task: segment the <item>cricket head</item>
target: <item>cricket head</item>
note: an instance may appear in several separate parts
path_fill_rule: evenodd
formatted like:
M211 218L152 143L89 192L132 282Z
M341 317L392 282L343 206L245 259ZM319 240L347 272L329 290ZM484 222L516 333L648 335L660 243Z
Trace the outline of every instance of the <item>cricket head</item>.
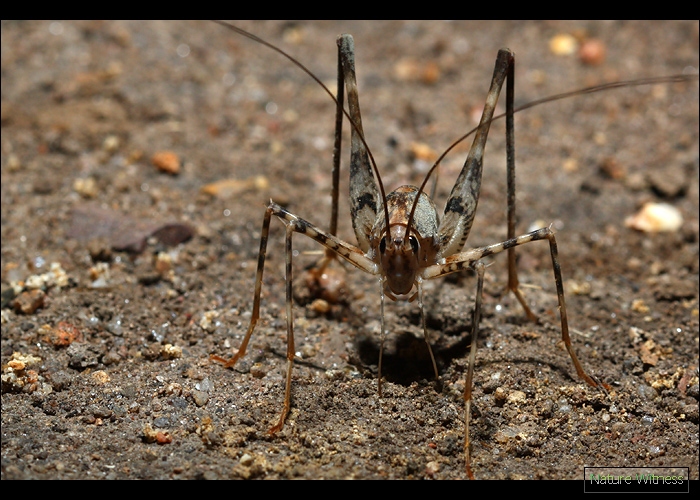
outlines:
M379 246L379 253L381 265L386 279L387 286L394 295L406 295L410 293L416 280L416 276L420 269L420 244L415 235L411 234L406 237L407 228L406 224L393 224L381 240Z
M386 291L395 296L408 295L425 267L433 263L437 251L436 240L438 218L435 206L428 196L423 193L418 194L418 188L411 186L402 186L388 195L385 204L388 217L382 213L378 213L373 232L376 252L375 257L386 280ZM409 215L415 204L419 208L411 221Z

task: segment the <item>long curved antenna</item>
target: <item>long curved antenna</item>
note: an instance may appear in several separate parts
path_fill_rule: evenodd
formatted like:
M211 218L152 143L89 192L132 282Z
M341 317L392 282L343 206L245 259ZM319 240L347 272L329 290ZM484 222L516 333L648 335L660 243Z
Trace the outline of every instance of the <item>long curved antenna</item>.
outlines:
M278 47L235 25L219 20L211 20L214 22L228 29L248 38L277 52L286 58L298 67L313 79L331 98L338 106L338 101L334 95L322 81L299 61ZM374 158L361 130L355 123L347 111L342 107L342 112L347 118L352 126L358 134L369 156L372 167L379 186L380 191L384 208L384 213L387 229L389 226L389 215L386 200L386 193Z
M615 82L598 85L558 94L544 98L538 99L517 107L513 109L513 114L532 108L539 105L572 97L594 93L618 88L648 85L696 81L700 78L698 74L679 74L669 76L655 77ZM417 205L418 198L424 191L430 177L450 151L478 130L480 126L477 126L453 142L439 157L428 172L424 180L419 188L410 213L407 227L412 227L412 223ZM492 118L491 123L501 119L506 116L505 112ZM407 230L405 238L411 233Z

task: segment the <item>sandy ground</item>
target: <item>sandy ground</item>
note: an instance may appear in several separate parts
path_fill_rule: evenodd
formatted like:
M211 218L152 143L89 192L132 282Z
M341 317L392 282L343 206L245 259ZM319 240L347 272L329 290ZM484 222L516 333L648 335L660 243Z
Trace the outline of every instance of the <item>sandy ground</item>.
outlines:
M210 353L229 357L239 345L251 316L254 279L264 207L270 198L324 229L329 223L334 106L318 85L278 54L209 22L2 22L2 479L84 478L323 478L464 479L463 392L475 288L471 272L426 284L425 313L443 384L435 385L415 303L387 303L383 396L377 396L379 299L375 279L348 266L334 265L346 281L338 304L296 302L296 350L291 413L278 435L267 435L282 410L286 361L283 224L272 220L260 320L246 356L231 370L209 360ZM474 474L477 478L581 479L584 466L689 467L690 478L698 477L698 83L692 82L619 89L538 106L516 116L519 233L551 223L556 230L574 346L586 370L612 387L607 395L582 383L561 343L555 290L546 242L519 248L520 280L539 323L527 322L514 296L503 294L507 273L504 254L489 260L476 365L472 429ZM483 105L497 50L506 45L516 52L516 103L601 83L698 71L698 22L609 22L240 22L243 27L288 50L330 86L335 84L337 34L354 33L365 133L387 189L421 182L431 159L474 125ZM494 244L506 238L504 124L496 123L488 140L479 208L468 246ZM666 202L679 211L684 221L671 231L651 233L631 229L624 222L648 202ZM594 50L588 64L577 55L557 55L549 44L559 33L603 43L604 56ZM466 155L467 145L459 147L444 160L435 202L442 207ZM301 235L294 238L296 276L315 261L319 245ZM347 206L347 146L341 172L340 237L355 242ZM297 279L297 295L309 295L303 280Z

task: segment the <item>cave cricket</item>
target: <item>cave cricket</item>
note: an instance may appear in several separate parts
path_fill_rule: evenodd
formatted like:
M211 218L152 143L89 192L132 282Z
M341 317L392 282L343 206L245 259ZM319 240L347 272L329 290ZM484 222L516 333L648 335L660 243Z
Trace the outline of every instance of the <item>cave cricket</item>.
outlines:
M436 380L439 374L425 320L423 282L467 269L477 273L476 293L471 326L472 330L464 392L464 439L465 469L468 477L472 479L470 432L472 390L485 270L484 258L507 250L508 272L508 290L514 294L529 320L538 321L520 290L517 272L515 247L544 239L549 246L557 296L562 341L571 358L578 377L592 387L605 391L609 386L586 373L573 348L570 336L562 277L555 234L550 225L516 237L514 113L544 103L612 88L698 79L696 75L682 75L611 83L556 95L514 108L514 55L508 48L498 51L491 83L478 127L456 140L435 162L420 186L402 186L386 195L376 163L364 137L355 72L353 36L345 34L338 36L338 71L337 92L335 96L311 71L281 49L234 25L217 21L222 26L280 53L315 80L336 103L332 204L330 228L327 232L271 201L266 208L262 226L252 314L247 331L237 352L229 360L213 354L210 358L231 368L243 357L260 316L260 300L270 223L273 214L286 226L285 257L287 344L287 362L284 405L278 421L270 430L271 435L282 429L291 407L292 373L295 353L292 296L292 235L302 233L325 247L325 255L317 264L314 272L320 275L335 258L339 257L376 278L380 297L380 347L377 371L379 396L382 391L382 355L386 330L384 316L384 299L418 301L424 336ZM480 192L484 151L491 122L506 116L507 193L507 239L499 243L463 250L475 216ZM474 139L464 165L446 202L443 215L439 217L434 203L425 191L428 181L443 159L454 147L474 133ZM351 128L350 209L357 246L337 238L338 200L341 139L344 118L348 119ZM494 117L496 104L505 83L506 112ZM347 91L348 111L343 107Z

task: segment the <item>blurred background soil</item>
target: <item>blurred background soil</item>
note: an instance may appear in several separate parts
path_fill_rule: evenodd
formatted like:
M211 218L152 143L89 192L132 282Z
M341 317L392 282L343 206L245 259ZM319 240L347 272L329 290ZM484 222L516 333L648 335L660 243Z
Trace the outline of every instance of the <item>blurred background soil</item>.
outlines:
M301 235L295 236L296 344L292 409L282 432L269 436L283 402L286 347L283 224L272 220L259 323L245 357L231 370L209 360L210 353L229 357L240 344L251 316L255 273L264 208L270 198L323 229L329 224L334 105L315 82L278 54L210 22L2 22L2 479L269 478L464 479L464 381L476 282L469 272L426 284L425 312L443 384L434 384L416 303L387 303L383 397L377 395L379 303L376 280L345 264L332 267L345 281L329 301L313 301L301 273L318 258L319 245ZM519 233L551 224L556 229L574 347L588 372L612 386L608 395L581 383L562 344L548 244L534 242L519 249L520 281L539 323L527 322L515 297L503 293L507 277L505 255L496 256L487 271L472 410L473 469L477 478L581 479L584 466L690 467L690 478L698 477L698 83L692 82L623 88L526 109L516 117ZM289 51L332 88L335 84L337 34L354 34L365 133L387 189L421 182L432 161L479 120L498 48L507 46L516 52L516 104L605 82L695 72L698 68L698 22L239 22L239 26ZM486 245L506 239L504 125L494 123L486 152L480 204L468 246ZM466 142L443 161L436 199L440 211L466 156ZM347 201L347 145L341 173L340 237L354 243ZM650 203L667 203L674 210L648 227L628 221Z

